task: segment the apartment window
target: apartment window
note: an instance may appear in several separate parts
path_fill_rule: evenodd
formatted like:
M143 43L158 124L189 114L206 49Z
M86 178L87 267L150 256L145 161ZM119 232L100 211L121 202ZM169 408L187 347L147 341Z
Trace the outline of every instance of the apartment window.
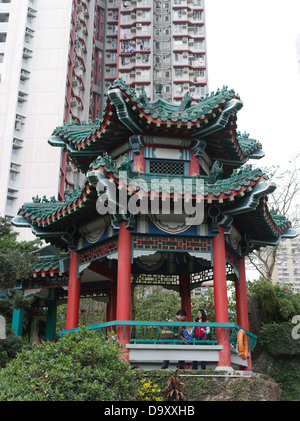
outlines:
M9 175L10 182L11 181L16 181L17 175L17 174L18 173L14 172L11 171Z
M194 33L195 35L199 35L203 34L203 26L194 26Z
M174 45L176 46L180 46L184 43L183 42L182 38L176 38L174 41Z
M3 63L4 59L4 53L0 53L0 63Z
M175 90L177 95L179 95L183 93L183 85L181 84L177 84Z
M176 25L175 26L175 33L181 33L186 29L186 25L178 24Z
M201 21L202 19L202 11L194 11L193 14L193 19L196 20Z
M0 13L0 23L3 22L8 22L9 20L9 13Z
M203 50L204 48L204 44L203 40L198 40L196 41L195 39L194 44L194 49L197 50Z
M15 199L7 198L7 207L12 208L14 205Z
M3 3L11 3L11 0L0 0L0 4Z
M8 33L0 33L0 43L2 43L6 42L7 34Z
M183 70L181 69L175 69L175 77L178 78L182 78L183 76Z

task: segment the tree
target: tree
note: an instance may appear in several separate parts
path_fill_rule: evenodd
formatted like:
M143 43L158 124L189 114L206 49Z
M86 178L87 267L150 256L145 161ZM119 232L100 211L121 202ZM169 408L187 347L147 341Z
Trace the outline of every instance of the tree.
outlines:
M292 227L296 229L300 227L300 172L299 162L300 152L288 162L288 167L283 169L276 165L264 170L269 175L271 179L275 181L277 186L276 190L268 197L268 207L274 212L285 216L292 222ZM275 246L269 246L255 250L247 258L260 274L262 278L268 281L271 281L272 276L276 262L278 250L280 243Z
M40 242L39 240L28 242L17 242L17 233L13 231L11 226L4 218L0 218L0 291L1 295L0 304L0 315L6 317L12 314L12 308L27 308L30 304L32 299L25 298L14 288L16 281L32 271L32 266L35 256L34 252L38 249ZM0 339L0 367L2 367L24 347L25 342L10 329L8 323L6 323L6 339Z
M135 309L135 316L136 320L161 321L167 320L175 315L177 311L181 308L181 303L180 298L178 293L161 288L153 293L143 296L136 300Z
M28 300L24 299L14 288L17 280L26 275L32 271L32 264L35 258L34 252L37 251L40 244L40 240L36 240L28 242L24 241L18 242L17 239L18 233L14 232L11 226L5 218L0 218L0 292L6 291L5 297L0 300L0 314L3 314L11 308L25 308L28 304Z

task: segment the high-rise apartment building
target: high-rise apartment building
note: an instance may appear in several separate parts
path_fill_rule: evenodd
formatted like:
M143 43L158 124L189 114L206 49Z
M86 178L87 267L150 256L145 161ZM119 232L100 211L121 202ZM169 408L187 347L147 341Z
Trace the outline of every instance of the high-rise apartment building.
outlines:
M280 284L281 286L288 285L292 288L294 292L300 293L300 235L293 239L286 239L281 242L278 249L276 262L272 276L272 282L276 284ZM299 233L300 234L300 230L298 230Z
M77 172L67 154L60 149L51 147L47 142L54 129L65 122L75 123L101 117L107 88L117 78L121 78L138 92L145 91L152 100L156 83L162 83L164 98L180 103L185 94L189 93L193 101L197 101L207 93L207 79L204 0L50 0L0 0L0 216L12 218L23 203L32 201L33 196L38 195L41 200L63 200L66 193L77 183L81 184L82 175ZM22 238L29 238L31 234L24 234L28 230L22 230Z
M0 0L0 146L0 215L12 219L21 204L32 200L32 196L38 194L41 199L45 195L48 201L52 197L63 199L64 189L76 181L76 172L71 171L71 164L66 155L61 156L61 152L50 146L47 141L54 128L66 121L87 120L93 113L93 105L98 95L93 91L95 39L98 8L96 0L53 0L49 1L39 0Z
M204 0L108 0L106 14L104 86L106 89L115 78L121 78L139 93L143 88L149 98L153 99L155 83L162 83L164 98L175 103L180 102L187 91L194 100L198 100L207 93L207 83Z

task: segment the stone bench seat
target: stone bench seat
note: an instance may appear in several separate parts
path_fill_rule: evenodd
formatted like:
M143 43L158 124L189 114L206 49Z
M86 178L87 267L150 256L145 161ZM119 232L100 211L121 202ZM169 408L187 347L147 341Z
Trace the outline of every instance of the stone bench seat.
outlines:
M198 361L208 361L219 362L219 351L223 349L223 346L219 345L191 345L175 344L177 345L161 344L157 344L127 344L126 346L129 352L129 360L131 363L140 361L155 362L162 362L163 360L176 361L183 360L187 362Z

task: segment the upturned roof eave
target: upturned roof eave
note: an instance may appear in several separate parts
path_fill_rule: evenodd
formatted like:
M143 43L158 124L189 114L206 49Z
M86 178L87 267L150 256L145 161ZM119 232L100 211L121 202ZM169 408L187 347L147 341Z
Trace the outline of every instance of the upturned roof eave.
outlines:
M116 146L119 138L117 133L120 129L120 140L133 134L158 133L162 135L165 130L168 136L184 135L193 140L200 137L204 138L223 129L231 118L242 108L243 104L233 91L225 90L207 97L194 106L180 110L180 106L168 103L160 98L148 103L143 102L138 98L133 90L124 84L115 83L108 92L107 103L102 118L92 122L84 122L80 125L67 123L63 126L55 129L49 143L54 146L62 147L81 165L86 169L86 164L81 164L81 156L91 151L92 155L106 151L114 145ZM238 154L243 154L242 160L237 158L233 161L238 165L245 161L244 157L249 158L239 150ZM112 142L112 132L114 136L116 142ZM165 110L169 106L169 112Z

